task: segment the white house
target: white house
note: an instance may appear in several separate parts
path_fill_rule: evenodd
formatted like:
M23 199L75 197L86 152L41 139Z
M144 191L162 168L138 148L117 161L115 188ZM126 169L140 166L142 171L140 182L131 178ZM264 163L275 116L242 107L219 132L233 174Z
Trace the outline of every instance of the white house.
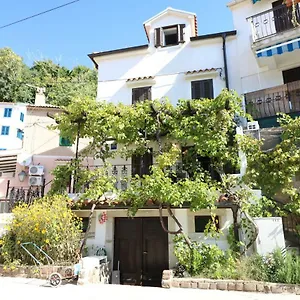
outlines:
M140 98L147 99L158 99L162 97L168 97L174 104L181 98L187 99L205 97L212 97L219 94L223 88L231 88L238 85L235 74L239 71L236 61L236 31L223 32L197 36L197 19L196 14L170 8L168 8L155 16L144 22L145 33L148 43L144 45L102 52L96 52L89 55L98 69L98 99L129 104Z
M26 105L20 103L14 104L16 103L8 103L2 102L0 105L0 151L11 150L19 150L22 148L25 123L26 113Z
M281 0L276 1L272 0L233 0L228 5L232 12L233 16L234 26L238 33L236 38L237 48L237 56L243 60L243 64L237 64L240 79L238 84L234 88L244 94L248 112L252 113L254 117L258 120L262 128L276 125L276 112L284 112L293 115L299 115L300 106L300 26L298 26L300 21L300 4L298 3L295 8L288 6Z
M189 99L212 98L216 96L225 88L233 88L239 85L239 68L236 57L237 53L236 31L232 31L203 35L197 35L197 16L193 13L168 8L143 23L148 44L127 48L89 54L98 70L98 90L97 99L111 101L115 103L133 104L137 101L157 99L167 96L174 105L181 98ZM134 219L127 219L127 209L118 207L95 212L91 232L91 236L87 244L105 248L114 269L121 268L121 282L135 284L151 285L160 284L162 270L166 268L174 268L176 261L173 252L173 237L164 232L160 224L158 209L141 209ZM174 213L183 226L184 230L192 239L218 245L224 249L229 248L226 237L233 220L231 209L217 209L215 213L219 220L219 225L225 234L218 239L204 237L204 227L210 219L211 212L207 210L192 212L184 209L174 209ZM115 174L134 173L136 161L117 158L112 161ZM171 230L175 230L177 226L164 210L165 224ZM153 156L144 158L148 167L153 163ZM78 216L88 217L88 211L79 211ZM106 223L100 222L103 215L107 215ZM96 161L95 165L100 165L101 161ZM157 146L153 144L154 151Z

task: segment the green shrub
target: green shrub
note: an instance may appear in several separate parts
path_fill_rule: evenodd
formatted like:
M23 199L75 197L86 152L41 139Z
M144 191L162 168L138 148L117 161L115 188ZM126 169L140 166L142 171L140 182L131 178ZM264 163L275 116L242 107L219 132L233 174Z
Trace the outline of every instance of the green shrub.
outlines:
M234 258L230 252L224 252L219 248L215 245L211 245L203 243L192 242L191 249L189 247L186 243L183 238L179 236L175 240L175 244L174 253L178 260L180 266L184 268L190 275L195 276L204 276L212 278L236 278L236 263Z
M238 258L235 252L229 251L223 251L214 245L192 242L192 249L190 249L186 243L180 236L175 239L175 246L174 251L179 263L179 267L177 271L177 276L183 276L185 270L192 276L199 276L214 279L238 279L293 284L300 284L300 257L294 253L287 252L285 255L279 250L264 257L257 254L247 257Z
M43 249L49 256L53 258L55 262L69 262L76 261L76 256L80 241L81 235L81 222L73 213L69 207L68 203L69 199L62 196L52 196L37 200L30 206L24 204L17 207L13 210L14 217L11 223L8 227L8 231L2 238L0 244L2 244L1 255L6 265L18 260L23 264L34 264L33 260L21 247L21 243L28 242L32 242ZM29 246L30 251L40 260L44 263L46 262L42 254Z

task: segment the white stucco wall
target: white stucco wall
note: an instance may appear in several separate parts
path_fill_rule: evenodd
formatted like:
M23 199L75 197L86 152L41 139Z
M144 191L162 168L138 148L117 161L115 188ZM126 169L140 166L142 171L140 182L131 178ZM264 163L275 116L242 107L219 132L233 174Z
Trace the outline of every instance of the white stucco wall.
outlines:
M192 212L187 209L175 209L174 214L183 227L184 232L193 240L200 242L205 242L205 243L218 245L221 249L225 250L229 247L226 236L227 236L229 227L233 222L231 209L218 209L213 212L219 217L220 223L220 227L223 234L220 235L219 239L207 237L202 233L195 233L195 229L194 216L211 216L211 210L203 210L196 212ZM111 261L111 266L113 266L114 248L114 230L115 218L122 217L127 217L127 209L112 209L107 211L108 220L103 224L99 224L98 217L104 211L98 210L94 211L93 219L87 244L89 248L89 255L95 255L95 251L100 247L104 247L107 252L108 260ZM168 235L169 245L169 267L174 268L176 264L177 260L173 252L174 250L174 243L173 241L174 235ZM138 211L135 217L159 217L159 211L152 209L144 209ZM173 231L179 229L173 220L174 219L168 218L168 228ZM88 217L89 213L88 211L76 211L76 215L82 217ZM163 216L167 216L165 209L163 212Z
M150 44L148 49L108 55L95 58L99 66L98 75L98 93L97 100L103 100L112 101L116 103L121 102L125 104L131 104L132 98L132 88L140 86L145 86L152 85L152 99L158 99L162 97L168 97L175 105L180 98L191 99L191 81L202 79L213 79L214 89L214 95L217 96L225 86L224 73L224 66L221 37L207 40L196 41L190 42L191 29L190 20L180 17L170 16L166 16L151 25L150 36ZM185 43L174 46L155 48L153 44L154 34L154 28L168 25L179 24L186 23L185 34ZM236 60L236 48L235 37L227 37L227 51L229 75L229 79L232 87L237 86L236 75L238 71ZM186 76L185 72L193 70L207 69L212 68L223 68L222 77L217 74L208 73L192 79ZM144 76L153 76L155 82L150 84L146 82L138 81L129 85L125 81L130 78L142 77Z
M229 7L232 11L234 27L238 33L236 42L237 44L237 53L238 61L243 63L238 63L240 78L240 89L241 93L246 93L277 86L283 84L283 80L282 71L300 66L300 50L295 50L291 52L266 58L256 58L255 53L255 49L259 49L261 44L262 48L269 45L274 45L283 40L287 41L292 38L295 33L295 30L290 30L284 33L276 34L275 37L266 38L256 46L253 43L250 21L246 19L258 13L263 12L272 8L272 3L276 0L268 0L260 1L255 4L253 4L252 0L246 0L242 1L235 1L240 3Z

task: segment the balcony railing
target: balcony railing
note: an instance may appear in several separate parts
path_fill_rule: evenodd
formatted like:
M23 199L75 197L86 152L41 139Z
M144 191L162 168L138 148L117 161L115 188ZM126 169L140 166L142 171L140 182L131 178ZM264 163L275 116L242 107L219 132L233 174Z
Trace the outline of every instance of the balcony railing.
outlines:
M40 198L44 196L44 188L43 186L39 186L37 187L30 187L26 188L22 187L8 187L7 192L6 199L8 203L8 210L11 211L18 203L32 204L35 199Z
M289 114L290 113L300 112L300 81L297 81L275 87L245 94L246 107L247 113L251 114L255 120L257 119L274 116L280 112Z
M268 37L275 35L280 32L282 32L298 27L293 20L293 8L282 5L255 15L248 18L251 24L251 28L252 32L253 42L256 42ZM298 2L295 12L296 14L296 19L299 24L300 18L300 6Z

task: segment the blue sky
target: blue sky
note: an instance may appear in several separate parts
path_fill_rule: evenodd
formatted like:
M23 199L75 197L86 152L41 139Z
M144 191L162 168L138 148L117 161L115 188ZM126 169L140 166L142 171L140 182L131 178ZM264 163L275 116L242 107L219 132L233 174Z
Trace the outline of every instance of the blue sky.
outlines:
M91 52L109 50L143 44L147 42L142 23L168 6L193 12L198 15L198 28L199 34L211 33L233 29L231 13L226 4L230 0L217 0L213 1L199 0L151 0L146 1L128 0L81 0L80 2L18 24L0 30L0 47L9 47L24 58L25 63L30 65L34 60L51 59L57 63L70 67L80 64L93 66L86 54ZM0 13L0 26L65 3L70 0L28 0L24 1L16 0L2 1Z

